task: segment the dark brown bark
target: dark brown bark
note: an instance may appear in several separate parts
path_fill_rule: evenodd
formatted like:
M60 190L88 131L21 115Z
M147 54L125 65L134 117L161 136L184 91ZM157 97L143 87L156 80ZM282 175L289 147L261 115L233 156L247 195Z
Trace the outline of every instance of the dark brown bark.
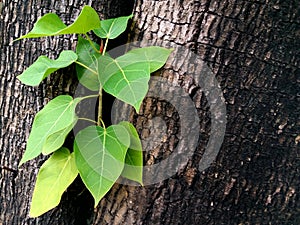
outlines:
M0 1L0 55L1 59L0 70L0 103L1 107L0 116L0 152L0 224L6 225L25 224L86 224L93 210L92 198L85 190L80 182L76 182L64 195L61 204L53 210L36 219L28 218L30 203L37 172L45 158L41 157L32 160L18 169L18 164L22 156L35 114L51 99L60 94L73 94L77 84L73 67L58 72L38 87L32 88L21 84L15 77L36 60L39 55L47 55L52 58L56 57L63 49L75 49L76 40L74 36L65 36L57 38L44 38L32 40L23 40L10 44L13 40L29 31L37 19L48 12L53 12L59 15L61 19L67 23L73 22L85 4L91 5L96 9L102 9L103 1L63 1L29 1L25 0L19 1ZM101 17L105 16L102 11Z
M300 219L299 190L299 113L299 75L300 63L299 54L300 6L296 0L280 1L275 0L263 1L225 0L202 1L186 0L136 1L134 11L135 16L131 34L131 40L151 40L159 44L164 41L181 45L193 51L209 65L219 81L227 106L227 128L224 142L218 156L212 165L204 171L197 171L206 146L211 128L211 119L205 95L195 81L190 81L183 70L179 71L168 68L160 75L176 82L188 90L196 106L200 121L199 144L188 164L175 175L161 183L142 187L138 187L116 184L102 201L93 214L93 200L79 182L72 186L63 197L62 202L57 208L37 219L28 218L29 206L36 174L44 158L37 158L18 169L18 163L24 151L26 142L35 113L50 99L59 94L66 93L72 94L76 85L71 68L63 71L36 88L30 88L22 85L14 78L43 53L55 57L63 48L74 48L74 42L68 37L53 39L46 38L39 41L23 41L8 45L12 40L29 30L38 17L50 11L58 13L65 22L74 19L84 4L92 4L104 18L130 14L130 7L127 1L64 1L64 5L58 1L27 1L4 1L0 17L0 83L0 111L0 150L0 224L182 224L299 224ZM169 134L163 145L145 156L145 164L152 164L169 155L178 141L176 137L180 129L178 116L172 107L163 101L147 98L144 103L142 116L132 116L143 139L156 130L147 127L147 121L154 116L160 116L167 121ZM177 59L179 65L183 59ZM117 41L113 45L121 43Z
M216 1L202 1L184 0L182 1L136 1L134 23L131 39L143 41L151 40L158 44L164 41L182 45L198 54L210 67L220 83L227 104L227 126L225 139L217 158L211 166L204 171L198 171L199 161L207 143L210 126L210 117L206 99L200 89L190 87L184 71L167 71L162 75L172 80L180 76L178 83L193 90L192 96L201 119L201 128L199 145L187 167L166 181L151 186L139 187L116 185L100 204L93 224L300 224L299 187L300 183L299 174L300 163L299 158L299 67L300 6L297 1L242 1L238 0ZM145 127L146 121L156 115L164 116L169 114L169 107L159 100L147 99L143 109L143 115L136 120L142 139L149 134ZM173 131L164 145L152 153L152 157L146 156L146 164L152 164L153 160L157 162L176 145L176 139L171 137L179 130L174 123L168 123L168 130Z

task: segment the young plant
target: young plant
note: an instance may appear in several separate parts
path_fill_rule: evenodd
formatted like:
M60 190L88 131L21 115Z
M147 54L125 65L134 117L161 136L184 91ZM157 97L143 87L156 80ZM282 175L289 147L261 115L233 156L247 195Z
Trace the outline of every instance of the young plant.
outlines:
M48 76L57 70L76 63L76 69L79 82L87 88L98 93L93 95L76 98L66 95L61 95L53 99L40 111L36 114L28 140L25 152L21 160L20 165L42 154L47 155L53 153L45 163L40 168L33 194L30 211L30 217L37 217L55 207L59 204L62 194L73 181L79 173L81 178L95 200L95 207L120 176L143 184L142 173L143 160L141 143L135 127L130 123L125 121L106 127L102 119L102 92L104 91L133 106L138 113L141 104L148 90L148 82L150 78L150 74L163 66L170 54L171 50L156 46L134 49L116 58L112 58L106 52L108 41L117 37L126 29L128 21L133 15L101 21L95 10L89 6L84 6L76 21L67 27L56 14L50 13L45 15L38 20L31 31L17 39L30 38L69 34L79 34L76 51L66 50L62 51L57 59L53 60L45 56L41 56L17 78L26 85L37 86ZM62 147L68 134L73 128L79 119L90 120L86 118L79 118L76 114L76 106L86 98L99 98L98 121L92 121L93 125L85 128L78 132L75 138L73 152L66 148ZM101 47L92 41L88 35L91 30L106 43Z

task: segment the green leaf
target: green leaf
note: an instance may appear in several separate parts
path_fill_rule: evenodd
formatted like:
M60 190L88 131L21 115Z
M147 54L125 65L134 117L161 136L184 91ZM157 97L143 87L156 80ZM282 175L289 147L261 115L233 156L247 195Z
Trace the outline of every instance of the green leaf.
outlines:
M120 17L111 19L103 20L101 22L101 27L93 30L94 33L101 38L104 38L113 39L117 37L126 30L127 26L128 20L133 17L133 15L129 15L129 16Z
M73 24L66 26L56 14L50 13L45 15L38 20L35 24L33 28L28 34L24 35L17 39L17 40L25 38L34 38L47 36L51 36L67 34L84 34L94 29L100 28L100 20L98 15L96 11L92 7L88 6L84 6L80 14Z
M76 48L76 52L78 56L78 61L93 70L97 72L98 70L97 63L97 58L101 56L101 54L100 53L95 51L89 42L89 41L79 36L78 39L78 43ZM100 83L99 82L97 73L93 73L93 72L77 64L76 67L77 75L80 83L87 88L93 91L98 91L100 87ZM98 50L100 46L95 43L93 43Z
M109 56L102 56L100 59L98 64L99 68L98 73L100 82L103 88L106 92L127 103L133 106L136 110L138 112L141 104L148 90L148 83L150 76L149 67L147 63L138 63L132 62L132 64L122 67L119 63L118 58L114 59Z
M48 58L45 56L41 56L28 68L20 75L17 78L23 83L27 85L34 86L36 86L40 84L40 82L52 73L56 71L61 68L67 67L68 66L77 60L77 54L72 51L68 50L66 51L62 51L59 56L56 60L52 60Z
M43 146L42 153L45 154L49 154L60 148L63 144L67 136L73 128L77 121L77 119L78 118L74 117L74 121L67 127L59 131L48 136Z
M149 63L150 69L150 73L154 72L162 67L166 62L173 49L167 49L162 47L156 46L151 46L149 47L137 48L129 51L126 55L119 57L119 61L121 62L121 66L124 66L131 63L132 62L141 62L141 63L145 62Z
M98 126L90 126L80 131L75 137L74 148L76 163L78 169L81 177L86 186L93 196L95 200L95 208L103 197L110 189L120 175L123 169L126 152L129 145L129 135L124 126L118 125L113 125L105 129Z
M141 142L138 134L134 126L130 123L126 121L123 121L119 123L119 124L125 127L125 128L129 134L130 138L130 145L128 150L127 151L125 159L125 163L124 168L121 175L124 177L134 181L136 181L143 185L143 155Z
M159 47L145 47L147 48L136 49L132 50L125 54L115 59L114 59L107 55L100 57L98 65L98 74L100 82L106 92L127 103L133 106L138 113L141 104L148 90L148 82L150 78L150 72L153 72L163 66L167 59L171 51L167 49Z
M74 126L74 122L76 119L75 108L79 101L79 99L73 100L71 96L66 95L62 95L57 97L52 100L40 111L36 115L33 123L31 132L27 141L26 150L21 160L20 165L21 165L27 161L34 158L43 152L45 154L49 154L54 151L61 147L62 142L60 141L60 147L57 143L53 145L49 142L48 138L53 139L54 136L59 136L65 136L66 130L70 130L72 123ZM59 134L60 131L63 134ZM63 139L60 137L59 140Z
M37 179L33 194L29 216L32 217L37 217L57 206L59 204L61 197L63 193L67 188L74 180L78 174L78 171L76 167L74 153L70 153L67 148L62 148L55 152L41 167L37 176Z

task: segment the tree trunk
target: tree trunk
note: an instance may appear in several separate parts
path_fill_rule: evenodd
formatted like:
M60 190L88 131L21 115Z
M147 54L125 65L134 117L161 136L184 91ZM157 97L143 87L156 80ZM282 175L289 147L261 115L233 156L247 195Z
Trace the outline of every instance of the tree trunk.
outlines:
M210 167L203 170L199 168L211 135L216 131L212 128L213 118L207 90L200 86L202 77L194 77L194 81L184 70L188 67L184 62L190 62L187 55L173 60L177 69L167 65L161 76L183 87L188 92L194 103L199 120L199 138L197 147L189 159L188 163L168 179L144 187L116 184L94 211L92 198L78 181L64 194L61 204L53 210L36 219L29 218L28 213L36 174L44 159L40 158L33 160L18 168L34 116L48 101L59 94L73 94L76 86L72 68L61 71L37 88L24 87L15 77L43 53L55 57L63 49L74 48L73 39L68 37L54 38L44 38L39 41L22 41L8 45L12 40L28 31L39 17L50 11L57 13L65 22L75 18L84 4L92 5L104 18L130 14L131 1L63 1L5 1L0 6L0 61L0 103L1 107L0 120L0 191L0 224L171 224L299 224L300 219L299 190L299 120L299 71L300 67L299 52L300 6L296 0L281 1L207 0L197 1L193 0L135 1L134 18L130 36L131 40L150 41L159 45L164 42L174 44L192 51L209 66L219 83L226 103L227 119L225 138L218 155ZM151 127L150 120L154 117L159 117L166 121L166 138L159 147L145 153L145 164L150 166L170 156L173 150L179 142L180 129L184 123L173 106L163 100L148 97L144 102L141 115L131 115L131 119L135 122L142 138L146 140L152 134L161 134L160 127ZM197 61L190 63L198 73ZM117 45L121 42L117 41L112 44ZM185 152L184 147L178 152ZM171 161L171 165L177 164Z
M92 224L300 224L299 199L299 120L299 75L299 25L300 7L298 1L250 1L230 0L196 1L192 0L168 1L137 1L134 10L134 22L131 34L131 41L153 42L159 45L165 42L181 46L195 52L211 69L219 82L225 99L227 112L227 127L224 141L218 155L210 167L203 171L199 169L200 158L204 155L209 137L213 133L212 120L205 91L194 82L189 79L185 69L192 60L182 53L182 58L173 59L176 69L167 68L161 76L188 89L196 107L200 120L200 137L198 146L186 167L165 181L144 187L116 185L100 204ZM178 142L176 137L180 131L176 115L162 99L147 98L140 116L130 116L136 123L142 139L148 138L149 134L159 135L162 131L154 127L147 127L147 122L157 115L166 120L167 139L161 146L145 154L146 165L151 165L169 156Z
M35 114L51 99L61 94L73 94L77 84L73 68L61 70L38 87L32 88L21 84L15 77L36 60L39 55L46 55L53 59L64 49L75 49L76 40L74 36L68 36L20 41L10 44L13 40L29 31L38 18L49 12L57 13L64 22L71 23L79 14L84 5L91 5L98 11L101 17L113 16L120 13L121 5L124 13L130 14L131 8L124 7L123 0L112 5L104 1L93 1L89 0L81 1L41 1L33 0L11 1L5 0L0 2L0 55L1 59L0 70L0 103L1 107L0 118L0 147L1 151L0 158L0 224L6 225L39 224L89 224L88 220L93 212L93 205L92 198L84 188L81 182L75 182L64 195L61 204L53 210L36 219L28 218L31 198L38 170L46 157L40 157L29 162L18 169L18 165L26 146L26 141L28 137ZM107 5L113 10L108 13Z

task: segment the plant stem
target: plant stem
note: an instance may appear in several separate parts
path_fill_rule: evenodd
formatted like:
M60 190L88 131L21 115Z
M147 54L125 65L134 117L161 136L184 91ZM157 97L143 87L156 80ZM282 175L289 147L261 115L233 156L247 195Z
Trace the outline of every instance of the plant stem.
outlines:
M85 33L86 38L89 42L93 49L98 53L100 53L100 49L99 51L95 46L93 42L87 34Z
M102 87L100 87L98 95L99 99L98 104L98 114L97 125L100 126L101 126L102 123L103 125L102 116Z
M93 73L93 74L98 75L98 73L94 70L82 63L78 61L76 61L74 62L81 66Z
M97 125L100 126L102 125L105 129L104 121L103 123L102 116L102 98L103 94L102 93L102 87L100 87L99 92L99 96L98 111L98 116ZM107 38L105 42L105 44L103 50L102 55L106 55L105 54L107 48L108 42L109 39Z
M106 129L104 122L101 118L99 122L101 123L97 126L101 126L101 124L103 128Z
M104 55L106 51L108 43L108 40L110 39L106 38L105 44L103 50L102 55Z
M91 119L85 118L81 117L83 118L79 118L77 119L87 121L92 123L97 124L97 122Z
M90 98L95 98L99 96L97 95L89 95L87 96L82 97L78 98L80 99L80 101Z

